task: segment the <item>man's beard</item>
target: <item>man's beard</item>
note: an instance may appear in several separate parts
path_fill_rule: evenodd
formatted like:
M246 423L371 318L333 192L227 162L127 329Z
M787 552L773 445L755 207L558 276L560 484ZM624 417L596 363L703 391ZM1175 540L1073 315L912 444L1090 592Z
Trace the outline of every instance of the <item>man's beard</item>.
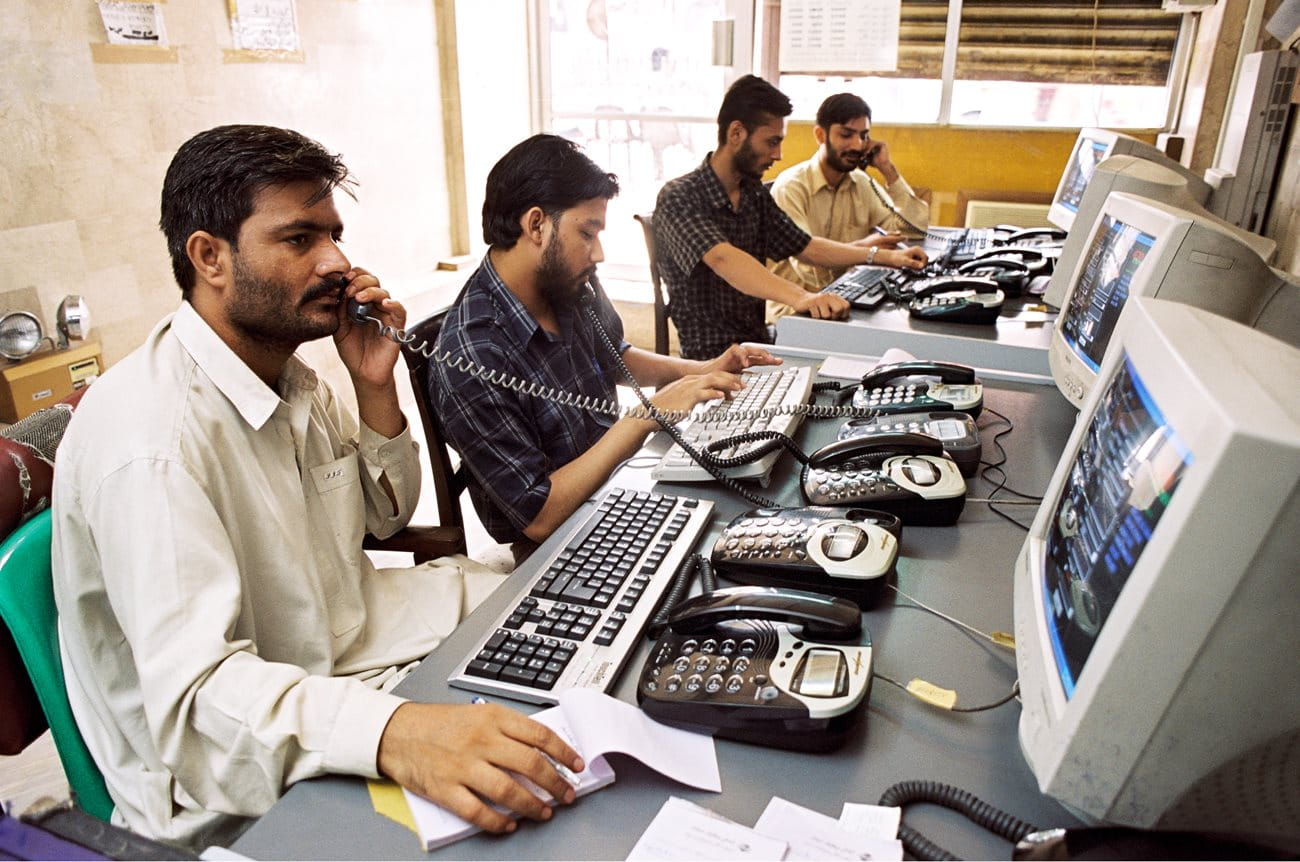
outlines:
M848 158L843 157L828 146L826 150L826 157L827 165L833 170L839 173L847 173L862 165L863 152L859 150L849 150L844 153L855 154Z
M341 296L345 284L340 280L325 280L305 292L297 307L288 307L292 289L287 283L259 276L243 265L239 256L235 254L233 270L234 284L226 316L233 326L250 339L296 348L299 344L333 334L339 327L337 316L318 319L302 315L299 310L308 303L327 295Z
M748 136L743 143L740 152L735 156L734 164L737 171L746 176L761 181L767 167L759 168L761 157L752 147Z
M562 308L572 306L580 296L583 285L594 275L596 268L592 267L575 275L566 268L562 259L562 249L558 233L555 233L544 250L540 266L537 271L538 290L542 297L554 308Z

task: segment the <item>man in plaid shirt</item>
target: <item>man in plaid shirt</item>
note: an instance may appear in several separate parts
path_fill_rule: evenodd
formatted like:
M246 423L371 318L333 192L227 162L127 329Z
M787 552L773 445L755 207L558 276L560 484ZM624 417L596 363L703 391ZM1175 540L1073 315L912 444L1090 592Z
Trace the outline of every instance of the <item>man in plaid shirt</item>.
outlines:
M729 396L743 387L738 373L751 365L780 363L766 351L733 347L706 363L659 355L626 344L619 317L595 279L595 266L604 258L598 234L605 226L607 201L619 191L614 175L603 172L571 142L553 135L536 135L513 148L489 172L483 213L484 239L491 247L446 318L437 341L437 349L554 390L616 401L615 383L624 381L614 350L640 385L659 387L651 402L663 411L688 410L699 402ZM468 467L470 496L487 531L496 541L513 543L517 562L560 526L658 426L652 421L599 414L509 390L440 363L432 364L429 392L448 438Z
M849 303L837 295L812 293L764 268L766 261L792 257L813 265L840 268L875 262L876 246L862 247L808 235L777 206L761 181L766 170L780 158L786 118L792 111L789 99L765 80L749 74L737 80L726 93L718 115L718 146L696 170L665 185L658 195L654 218L657 259L669 298L669 313L679 332L682 356L694 359L714 355L736 342L770 342L765 322L765 300L774 300L817 318L841 319L847 316ZM924 266L923 258L907 262L912 269Z

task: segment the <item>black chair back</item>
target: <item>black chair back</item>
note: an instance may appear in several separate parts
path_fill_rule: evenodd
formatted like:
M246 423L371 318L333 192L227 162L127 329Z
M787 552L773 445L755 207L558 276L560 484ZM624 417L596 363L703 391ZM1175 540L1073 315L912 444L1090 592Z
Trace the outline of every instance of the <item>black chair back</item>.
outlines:
M669 355L669 335L667 302L661 281L655 246L653 223L653 212L633 215L642 226L649 258L654 307L654 325L655 353Z
M417 407L426 437L426 447L431 465L438 508L440 526L464 528L464 521L460 506L460 497L467 483L464 465L452 466L451 453L430 397L430 361L405 349L402 354L407 366ZM407 330L415 336L412 343L434 345L449 309L442 309Z

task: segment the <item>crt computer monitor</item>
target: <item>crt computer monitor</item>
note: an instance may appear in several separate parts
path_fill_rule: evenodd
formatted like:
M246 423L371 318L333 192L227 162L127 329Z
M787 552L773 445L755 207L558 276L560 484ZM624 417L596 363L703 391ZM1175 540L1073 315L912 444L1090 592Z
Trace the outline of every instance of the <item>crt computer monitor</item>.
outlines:
M1290 275L1270 268L1254 250L1242 242L1238 232L1222 227L1218 222L1181 209L1115 191L1108 196L1084 242L1084 250L1067 285L1049 344L1048 361L1056 386L1076 406L1081 405L1097 377L1120 312L1131 296L1152 296L1192 304L1259 329L1292 344L1300 344L1300 287Z
M1128 155L1160 165L1184 178L1188 194L1203 205L1213 190L1204 180L1151 144L1121 133L1097 128L1082 128L1079 133L1061 176L1047 218L1058 227L1068 232L1072 229L1086 190L1090 185L1096 168L1105 160L1113 156Z
M1300 833L1300 638L1300 402L1293 384L1300 379L1300 351L1258 331L1186 304L1142 298L1127 303L1097 386L1085 404L1022 548L1014 572L1014 615L1022 709L1019 732L1022 751L1042 790L1090 822L1285 835Z
M1216 224L1254 250L1267 262L1272 260L1276 249L1276 242L1260 235L1249 232L1218 217L1202 206L1204 186L1181 167L1171 168L1166 157L1165 162L1157 162L1131 154L1121 154L1108 157L1096 166L1085 189L1078 196L1073 225L1068 231L1044 295L1045 302L1058 307L1062 304L1067 284L1073 275L1083 253L1090 228L1111 192L1124 192L1184 209Z

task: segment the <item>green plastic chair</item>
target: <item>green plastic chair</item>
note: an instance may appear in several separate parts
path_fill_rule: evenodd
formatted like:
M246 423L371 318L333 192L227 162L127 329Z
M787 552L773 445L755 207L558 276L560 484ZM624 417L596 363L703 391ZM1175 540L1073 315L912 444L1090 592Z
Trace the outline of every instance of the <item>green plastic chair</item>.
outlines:
M15 530L0 546L0 616L10 630L47 720L75 802L87 812L107 822L114 807L101 773L89 752L73 716L67 695L58 641L57 612L53 593L51 555L51 513L46 509Z

